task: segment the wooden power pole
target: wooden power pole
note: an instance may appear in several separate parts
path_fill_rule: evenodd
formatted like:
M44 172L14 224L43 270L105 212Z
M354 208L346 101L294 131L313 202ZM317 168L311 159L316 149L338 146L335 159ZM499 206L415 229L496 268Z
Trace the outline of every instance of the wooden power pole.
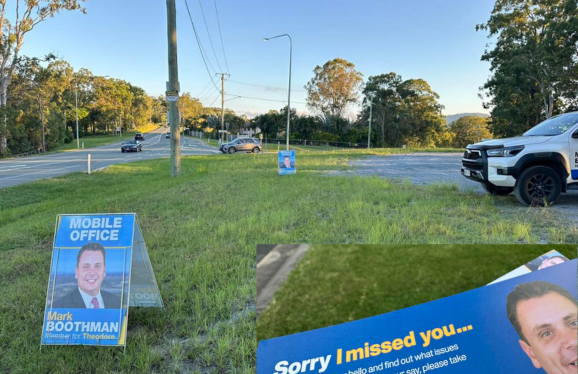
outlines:
M221 73L220 72L222 83L222 92L221 90L222 97L222 101L221 120L221 130L225 130L224 125L225 127L224 118L224 94L225 90L224 87L224 79L226 75L231 76L229 74ZM222 136L219 138L221 138L223 143L225 143L226 138L225 136L225 132L222 132ZM219 75L218 73L215 75Z
M180 175L180 125L178 119L179 114L178 109L179 90L178 75L177 50L176 19L176 13L175 0L167 0L167 24L168 46L168 57L169 79L167 86L166 96L169 106L169 119L171 136L170 141L170 165L172 177Z

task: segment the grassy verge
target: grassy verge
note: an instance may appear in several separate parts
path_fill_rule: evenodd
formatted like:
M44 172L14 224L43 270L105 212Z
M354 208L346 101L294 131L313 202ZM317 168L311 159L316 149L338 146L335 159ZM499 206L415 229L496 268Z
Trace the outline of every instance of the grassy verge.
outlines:
M365 155L378 154L382 155L387 154L396 154L422 152L463 152L463 149L453 148L408 148L404 149L400 148L379 148L365 149L345 148L329 146L312 146L296 145L290 144L290 149L297 152L312 153L334 153L354 155ZM279 145L272 143L267 143L263 142L262 147L265 152L275 152L279 150L285 150L285 142ZM192 138L199 139L211 145L218 146L218 140L210 138L200 138L191 136Z
M80 145L82 149L82 143L84 143L84 148L91 148L105 145L126 140L134 139L134 132L124 132L122 137L109 135L101 135L89 136L80 138ZM70 143L64 144L52 150L51 152L58 152L72 150L77 150L77 143L75 139Z
M379 148L365 149L345 148L329 146L312 146L296 145L290 144L290 149L297 152L312 153L320 153L324 152L333 153L358 154L400 154L404 153L427 152L463 152L463 149L451 148L408 148L404 149L400 148ZM280 150L285 150L286 146L285 144L281 144L279 148L277 144L267 144L263 143L263 149L268 152Z
M552 249L556 249L570 259L576 258L576 245L399 245L395 246L363 245L316 245L311 247L295 270L275 296L268 309L258 317L258 339L261 340L338 324L397 310L481 287Z
M323 170L347 168L347 160L364 154L309 153L300 157L298 173L292 176L277 176L276 154L252 154L197 156L182 159L182 176L170 179L168 159L117 165L89 175L79 173L0 190L0 353L0 372L98 372L153 372L160 373L183 372L255 372L256 333L255 294L256 244L285 243L515 243L521 240L536 244L554 226L558 230L551 240L564 243L578 241L578 234L557 221L547 209L514 215L500 211L491 196L459 192L455 186L416 186L375 178L327 177ZM107 212L137 212L165 306L164 310L133 308L130 312L128 344L125 356L122 350L96 347L45 347L39 353L39 346L55 219L58 213L102 213Z

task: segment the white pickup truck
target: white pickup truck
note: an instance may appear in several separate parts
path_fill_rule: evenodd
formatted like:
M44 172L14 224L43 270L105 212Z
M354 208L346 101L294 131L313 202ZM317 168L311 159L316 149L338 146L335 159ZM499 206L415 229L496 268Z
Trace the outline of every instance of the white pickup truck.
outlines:
M489 140L467 146L463 156L461 172L464 177L481 183L489 193L500 195L506 195L514 192L515 196L522 204L543 206L553 204L561 193L571 189L578 189L578 112L572 112L555 116L537 125L520 136L512 138Z

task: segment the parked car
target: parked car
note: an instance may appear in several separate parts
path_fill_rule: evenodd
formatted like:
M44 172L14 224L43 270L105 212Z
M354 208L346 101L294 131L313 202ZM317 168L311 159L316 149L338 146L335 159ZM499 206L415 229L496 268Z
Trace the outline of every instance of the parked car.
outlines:
M169 139L170 137L170 132L168 132L165 134L165 138Z
M142 133L138 132L136 133L135 134L135 140L144 140L144 135Z
M464 177L480 183L489 193L497 195L507 195L513 192L520 203L527 205L550 205L559 197L560 193L573 189L578 189L578 112L572 112L552 117L537 125L520 136L512 138L490 140L474 144L468 145L463 155L461 172Z
M142 151L142 146L140 142L136 140L128 140L130 141L123 142L121 146L121 153L134 151L135 152Z
M250 152L257 153L262 151L262 144L260 140L255 138L238 138L230 142L222 144L219 148L220 151L224 153L229 153L231 154L237 152Z

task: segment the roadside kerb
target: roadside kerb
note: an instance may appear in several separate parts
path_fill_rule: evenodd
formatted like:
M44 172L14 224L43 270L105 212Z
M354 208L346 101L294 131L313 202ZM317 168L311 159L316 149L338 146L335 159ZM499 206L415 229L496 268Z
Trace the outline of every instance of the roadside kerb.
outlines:
M278 245L273 249L257 264L257 316L266 309L277 291L287 278L289 274L295 267L309 248L309 245Z

